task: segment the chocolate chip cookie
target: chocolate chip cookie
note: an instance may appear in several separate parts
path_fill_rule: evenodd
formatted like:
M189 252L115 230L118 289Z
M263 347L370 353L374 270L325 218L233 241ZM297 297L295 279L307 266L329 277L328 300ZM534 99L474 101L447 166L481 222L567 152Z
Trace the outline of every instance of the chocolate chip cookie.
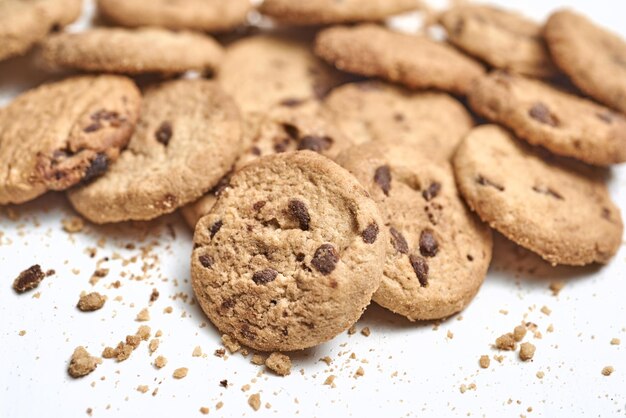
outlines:
M0 60L10 57L24 54L38 42L45 38L50 31L59 29L69 24L78 18L81 12L82 0L1 0L0 5Z
M260 7L260 12L284 23L303 25L311 25L369 21L380 21L390 16L417 9L421 6L421 2L417 0L344 0L339 2L335 0L300 1L286 0L265 0Z
M333 70L313 55L305 43L267 35L262 35L242 39L232 44L227 48L225 57L220 69L218 80L225 90L232 95L244 113L265 111L279 104L287 104L313 98L321 98L340 81Z
M597 100L616 110L626 113L626 42L622 38L606 29L599 26L591 21L586 17L569 10L561 10L552 14L545 25L545 37L554 61L561 70L569 76L574 84L583 91Z
M241 151L241 123L238 110L232 99L222 91L215 82L204 80L183 80L162 83L147 91L137 128L130 141L128 148L104 176L88 185L71 190L68 194L70 202L78 212L93 222L102 223L132 220L147 220L171 212L184 205L197 199L214 186L231 167Z
M586 167L572 167L570 162L565 162L531 147L517 140L505 130L495 125L486 125L474 129L461 144L454 158L454 166L458 186L468 204L484 221L516 243L538 254L552 264L582 265L595 262L606 263L616 252L621 244L623 225L619 209L612 201L603 181L592 175Z
M440 161L449 160L461 139L467 134L473 125L472 118L460 103L445 93L427 92L412 92L380 82L361 82L347 84L333 90L325 101L325 106L335 115L338 126L356 143L374 141L391 145L402 142L412 145L430 159Z
M626 121L625 117L591 101L561 91L542 82L502 72L495 72L478 80L468 95L470 105L479 114L490 120L501 124L511 129L521 138L535 145L540 145L559 155L572 157L591 164L605 166L626 161Z
M379 206L389 236L386 245L386 257L382 283L372 299L377 303L413 321L445 318L465 308L477 293L485 277L492 256L492 234L490 228L473 215L458 195L451 166L448 162L433 162L417 148L371 142L351 148L340 154L337 161L350 171L359 180Z
M50 37L43 42L41 51L43 60L46 65L53 68L67 68L88 71L122 73L132 74L155 73L173 74L193 70L202 72L216 70L223 55L223 49L214 39L201 34L189 32L175 32L157 28L144 28L133 30L117 28L96 28L79 33L61 33Z
M141 93L130 79L114 76L70 77L60 82L46 84L20 95L7 106L0 109L0 204L21 203L35 198L50 190L64 190L79 183L87 182L103 174L127 144L137 121L141 102Z
M311 151L298 151L263 157L243 168L234 175L209 214L202 218L196 227L192 260L192 283L197 300L209 318L221 332L231 335L245 345L262 351L275 351L304 349L325 342L348 328L358 320L380 282L387 238L378 208L355 178L330 160Z
M470 87L472 80L484 73L483 66L444 43L435 41L423 36L406 34L393 31L384 27L371 24L364 24L353 27L334 27L321 31L316 39L315 48L316 54L341 70L365 76L378 77L401 84L413 89L436 89L464 95Z
M470 4L464 4L444 12L439 19L446 31L450 42L464 51L496 68L503 69L528 76L545 78L554 77L557 73L546 47L542 34L542 26L535 22L516 12L488 5Z
M186 29L209 32L220 32L232 30L246 22L247 15L252 7L249 0L178 0L174 1L168 0L97 0L98 12L107 20L121 26L130 27L152 26L161 27L177 30L182 30Z

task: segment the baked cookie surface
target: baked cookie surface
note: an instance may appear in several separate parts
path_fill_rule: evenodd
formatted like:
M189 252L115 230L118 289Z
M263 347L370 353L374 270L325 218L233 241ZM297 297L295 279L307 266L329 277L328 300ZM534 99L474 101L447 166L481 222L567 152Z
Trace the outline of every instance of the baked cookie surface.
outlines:
M447 33L450 42L464 51L494 67L533 77L549 78L556 75L557 71L552 62L544 40L542 36L542 26L518 13L493 6L468 4L452 8L441 15L440 21Z
M217 32L228 31L244 24L248 13L252 7L249 0L152 0L148 1L142 0L97 0L98 11L107 20L122 26L130 27L151 26L163 27L176 30L182 30L186 29L210 32Z
M469 205L482 219L511 240L536 253L552 264L582 265L595 262L606 263L615 254L621 243L623 225L619 208L613 203L603 181L594 176L585 174L587 167L572 167L547 154L539 155L538 151L519 141L502 128L494 125L484 125L473 130L461 144L454 159L455 174L460 191Z
M349 173L328 159L308 150L264 157L245 167L234 175L209 214L202 218L196 227L192 260L192 283L197 300L204 311L218 329L252 348L267 351L304 349L325 342L348 328L358 320L381 281L386 236L378 209L365 191Z
M396 14L414 10L420 7L421 3L416 0L344 0L339 2L335 0L300 1L286 0L265 0L260 7L260 12L274 18L283 23L299 24L306 25L340 23L368 21L379 21Z
M478 63L445 43L435 41L424 36L404 34L374 24L364 24L352 27L332 27L319 32L315 45L315 53L341 70L365 76L382 78L388 81L395 82L413 89L436 89L462 95L466 93L474 79L484 73L484 68Z
M588 163L603 166L626 161L626 120L624 116L594 102L561 91L539 81L501 72L494 72L477 80L468 96L469 102L473 110L491 121L499 123L513 130L518 136L534 145L541 145L556 154L575 158Z
M99 223L117 222L129 220L148 220L173 211L182 206L197 199L214 186L224 174L228 172L241 151L241 123L238 110L230 97L223 92L215 82L204 80L175 80L155 86L146 92L139 122L126 150L104 176L89 184L69 191L68 197L75 209L92 222Z
M459 196L450 164L446 162L435 162L420 153L419 149L371 142L350 148L340 155L337 161L354 175L368 191L380 208L389 237L386 246L386 257L382 283L372 298L376 303L411 320L433 320L447 317L465 308L477 293L485 277L492 256L492 234L490 228L481 222L466 206Z
M373 141L392 145L399 142L403 142L416 148L427 158L438 161L445 161L450 159L459 143L473 126L473 120L462 104L445 93L427 92L413 92L380 82L360 82L347 84L334 89L325 100L325 106L334 115L339 126L353 142L358 143Z
M199 71L216 70L223 55L222 47L213 39L201 34L189 32L174 32L158 28L142 28L134 30L118 28L96 28L79 33L62 33L50 36L42 44L42 57L45 64L53 68L60 67L88 71L122 73L132 74L153 73L173 74L193 70Z
M111 163L116 160L120 152L127 144L137 121L141 102L141 93L129 78L115 76L69 77L62 81L46 84L26 92L16 98L7 106L0 109L0 204L21 203L31 200L49 190L64 190L79 183L91 180L107 171Z

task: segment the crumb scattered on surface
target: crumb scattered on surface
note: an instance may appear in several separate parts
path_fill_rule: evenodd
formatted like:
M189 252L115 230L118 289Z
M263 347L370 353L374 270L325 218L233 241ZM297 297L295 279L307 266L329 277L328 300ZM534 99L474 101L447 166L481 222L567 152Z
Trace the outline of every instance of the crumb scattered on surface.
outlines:
M248 398L248 403L255 411L259 411L261 404L260 395L261 394L257 393L252 395Z
M512 351L516 349L516 342L513 334L511 333L506 333L508 334L504 334L496 339L495 345L497 349L501 350Z
M355 375L355 377L359 377L364 376L364 369L361 367L360 367L356 370Z
M334 388L334 381L336 377L335 375L330 375L325 379L324 384L325 385L333 386Z
M479 364L481 368L488 368L490 365L490 359L488 355L482 355L479 360Z
M167 364L167 359L163 356L158 356L155 360L153 365L159 369L160 369L166 366Z
M193 351L192 353L192 357L201 357L203 353L202 354L202 350L200 346L196 346Z
M527 361L533 358L534 354L535 354L536 348L533 344L528 342L525 342L520 345L519 358L523 361Z
M356 324L352 325L347 331L349 335L352 335L356 333L357 331Z
M72 216L72 217L61 220L63 230L69 233L76 233L82 231L84 228L85 224L83 219L77 216Z
M475 383L472 383L468 385L462 384L461 385L459 389L461 393L465 393L468 390L476 390L476 388L477 388Z
M515 327L513 332L513 336L516 342L518 342L522 341L525 336L527 332L526 327L522 325L519 325Z
M68 368L68 372L71 377L76 378L83 377L93 372L102 361L101 359L90 355L84 347L80 346L75 349L73 354Z
M283 376L289 375L292 367L291 360L288 356L278 352L274 352L265 360L265 364L267 368L268 368L278 375Z
M332 363L332 359L328 356L326 356L324 357L319 360L324 362L328 365L330 365Z
M18 334L21 338L22 337L26 335L26 331L24 330L20 330Z
M551 309L546 306L543 306L540 311L544 314L548 316L552 313Z
M254 354L250 362L256 365L261 365L265 364L265 357L259 354Z
M367 337L369 337L371 335L371 331L370 331L369 327L365 327L361 330L361 334Z
M216 410L218 410L222 408L224 404L222 403L224 402L220 401L216 403Z
M447 332L447 338L449 339L453 339L454 335L449 329Z
M16 292L21 294L33 289L37 288L46 275L44 273L41 269L40 265L36 264L21 272L18 276L13 283L13 288Z
M151 293L149 301L152 303L158 300L158 299L160 295L159 291L155 288L154 287Z
M90 312L95 311L101 309L104 305L106 301L106 297L97 292L93 292L81 295L77 304L78 309L84 312Z
M553 281L555 282L551 282L549 287L552 292L553 296L557 296L564 287L565 286L565 282L561 281Z
M611 345L620 345L621 343L620 339L618 338L612 338L610 342Z
M201 414L206 415L208 415L210 411L208 407L201 407L199 410Z
M188 368L184 367L180 367L182 368L177 368L173 373L173 377L176 379L182 379L186 377L188 373Z
M149 311L147 308L143 308L138 314L136 318L136 321L143 322L149 321L150 320L150 316Z
M540 379L542 379L545 375L546 374L542 371L538 371L536 374L536 377Z
M152 339L149 344L149 350L151 354L155 352L158 348L160 343L160 340L157 338L153 339Z
M222 342L224 346L232 355L241 349L241 345L233 338L227 334L223 334L221 338Z
M149 391L149 387L146 385L140 385L137 387L137 391L144 394L148 392Z
M614 368L611 366L607 366L603 368L601 372L603 376L609 376L614 372Z

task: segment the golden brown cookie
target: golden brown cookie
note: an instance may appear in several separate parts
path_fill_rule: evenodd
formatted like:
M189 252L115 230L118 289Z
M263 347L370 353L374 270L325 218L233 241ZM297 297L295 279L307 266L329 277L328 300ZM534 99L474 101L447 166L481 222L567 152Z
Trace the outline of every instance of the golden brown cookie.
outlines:
M105 19L118 25L128 27L155 26L178 30L195 30L209 32L220 32L232 30L246 22L247 15L252 7L249 0L154 0L147 1L143 0L97 0L98 11Z
M114 76L74 77L58 82L43 85L19 96L0 111L0 204L21 203L35 198L49 190L64 190L79 183L89 181L103 174L127 144L137 121L141 102L140 92L130 79Z
M384 27L371 24L364 24L352 27L334 27L320 31L315 44L315 53L341 70L365 76L378 77L401 84L413 89L436 89L464 95L470 87L472 80L484 73L483 66L444 43L435 41L424 36L406 34L393 31Z
M616 110L626 113L626 42L622 38L606 29L599 26L584 16L569 10L561 10L552 14L546 23L544 34L554 61L561 70L570 77L574 84L583 91L597 100Z
M128 148L104 176L88 185L71 190L68 194L70 202L80 214L95 223L118 222L128 220L148 220L173 211L179 207L195 200L214 186L231 167L241 151L241 132L239 112L231 98L223 92L215 82L204 80L177 80L157 85L146 92L138 126L130 141Z
M218 67L223 55L222 47L213 39L205 35L189 32L175 32L157 28L144 28L133 30L118 28L97 28L78 33L62 33L50 36L42 44L42 57L45 64L52 68L67 68L87 71L135 74L150 73L174 74L192 70L201 71L213 71Z
M362 82L346 84L333 90L325 100L325 106L334 115L339 126L354 143L373 141L391 145L400 142L409 144L417 149L430 160L445 161L450 159L458 144L473 126L472 118L460 103L445 93L427 92L412 92L380 82Z
M468 204L482 219L504 235L518 244L538 254L552 264L582 265L595 262L606 263L616 252L621 244L623 225L619 208L612 202L604 182L594 176L585 174L583 166L577 168L539 151L517 140L505 130L495 125L486 125L474 129L461 144L454 159L454 167L458 186Z
M377 203L383 216L384 226L389 232L389 238L386 244L386 257L382 283L372 299L377 303L412 320L430 320L444 318L464 309L477 293L485 277L492 256L492 234L490 228L471 213L459 196L450 163L433 161L414 147L371 142L348 149L339 156L337 161L357 178Z
M545 78L554 77L557 73L546 46L542 34L542 26L519 13L494 6L477 4L464 4L444 12L439 19L446 31L450 42L464 51L494 67L529 76Z
M625 117L591 101L561 91L543 82L501 72L494 72L478 80L468 95L469 102L473 110L491 121L499 123L513 130L518 136L534 145L541 145L556 154L575 158L588 163L604 166L626 161L626 121Z
M209 214L201 219L196 227L192 260L192 283L197 300L209 318L220 331L232 336L247 346L264 351L298 350L321 344L347 329L356 322L368 304L381 279L386 235L378 209L362 187L349 173L325 157L310 151L298 151L264 157L246 166L234 175Z

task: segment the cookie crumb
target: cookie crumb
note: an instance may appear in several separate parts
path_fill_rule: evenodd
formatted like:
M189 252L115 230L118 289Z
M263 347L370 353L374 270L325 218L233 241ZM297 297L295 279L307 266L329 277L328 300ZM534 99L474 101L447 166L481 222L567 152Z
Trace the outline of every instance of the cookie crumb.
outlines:
M536 373L536 377L540 379L544 379L543 378L545 375L546 374L542 371L539 371Z
M359 367L355 373L355 378L362 377L360 376L364 376L364 369L361 367Z
M265 364L267 368L268 368L278 375L283 376L289 375L291 370L291 360L288 356L278 352L274 352L265 360Z
M254 354L250 362L256 365L261 365L265 364L265 357L259 354Z
M224 346L232 355L241 349L241 345L233 338L227 334L223 334L221 338L222 342Z
M154 287L150 295L150 300L149 298L150 303L157 301L160 295L159 291L155 288Z
M210 411L208 407L201 407L199 410L200 413L204 415L208 415Z
M163 312L166 314L171 314L173 312L173 308L170 306L167 307L163 309L165 310Z
M222 401L220 401L216 403L216 410L220 410L223 406L224 405Z
M22 337L26 335L26 330L20 330L18 334L21 338Z
M166 366L167 364L167 359L163 356L159 356L155 359L154 364L154 366L159 369L160 369Z
M367 337L369 337L371 335L371 331L370 331L369 327L365 327L361 330L361 334Z
M320 359L320 361L322 361L326 363L327 365L331 365L332 361L332 359L328 356L326 356Z
M141 322L145 322L150 320L150 316L149 312L147 308L143 308L138 314L136 318L136 321Z
M513 332L513 336L516 342L520 342L525 336L527 332L526 327L522 325L519 325L515 327Z
M565 286L565 282L561 281L555 281L550 283L549 288L552 292L553 296L557 296L564 287Z
M158 348L160 343L160 340L156 338L154 339L152 339L149 344L149 348L150 354L154 353Z
M447 332L447 337L448 339L452 339L454 338L454 334L449 330Z
M610 342L611 345L620 345L621 343L620 339L618 338L612 338Z
M68 372L71 377L76 378L84 377L92 372L96 369L98 365L102 363L102 360L99 358L91 356L84 347L80 346L75 349L73 354L68 368Z
M490 365L490 359L488 355L482 355L479 360L479 363L480 367L484 369L489 367Z
M347 331L349 335L352 335L356 333L357 331L356 324L352 325Z
M551 309L544 305L541 309L540 311L544 314L548 316L552 313Z
M78 309L84 312L90 312L95 311L101 309L104 305L106 301L106 297L97 292L93 292L81 295L77 304Z
M527 361L533 358L534 355L536 350L536 347L532 344L528 342L527 342L520 344L519 358L523 361Z
M500 363L502 363L504 359L504 356L502 355L494 355L494 359Z
M200 346L196 346L193 351L192 353L192 357L201 357L203 353L202 354L202 350Z
M36 264L21 272L18 276L14 281L13 285L13 289L19 294L24 293L30 290L37 288L45 276L44 272L41 269L40 265Z
M614 372L614 368L611 366L607 366L603 368L601 372L603 376L609 376Z
M226 352L227 351L223 348L220 348L215 350L214 354L216 357L223 358L225 356Z
M81 232L84 228L85 224L83 219L77 216L72 216L72 217L61 220L62 226L64 231L70 233L74 233Z
M502 350L508 351L512 351L516 349L516 342L513 334L511 333L506 333L508 334L504 334L496 339L495 345L497 349Z
M326 379L325 378L324 385L328 385L334 387L335 387L334 382L334 381L336 377L335 375L329 375Z
M250 384L246 384L242 386L241 389L242 392L247 392L251 388Z
M148 392L149 391L149 387L146 385L140 385L137 387L137 391L144 394Z
M182 379L186 377L188 373L188 368L183 367L175 370L174 369L173 376L176 379Z
M261 404L260 395L261 394L257 393L252 395L248 398L248 403L255 411L259 411Z

